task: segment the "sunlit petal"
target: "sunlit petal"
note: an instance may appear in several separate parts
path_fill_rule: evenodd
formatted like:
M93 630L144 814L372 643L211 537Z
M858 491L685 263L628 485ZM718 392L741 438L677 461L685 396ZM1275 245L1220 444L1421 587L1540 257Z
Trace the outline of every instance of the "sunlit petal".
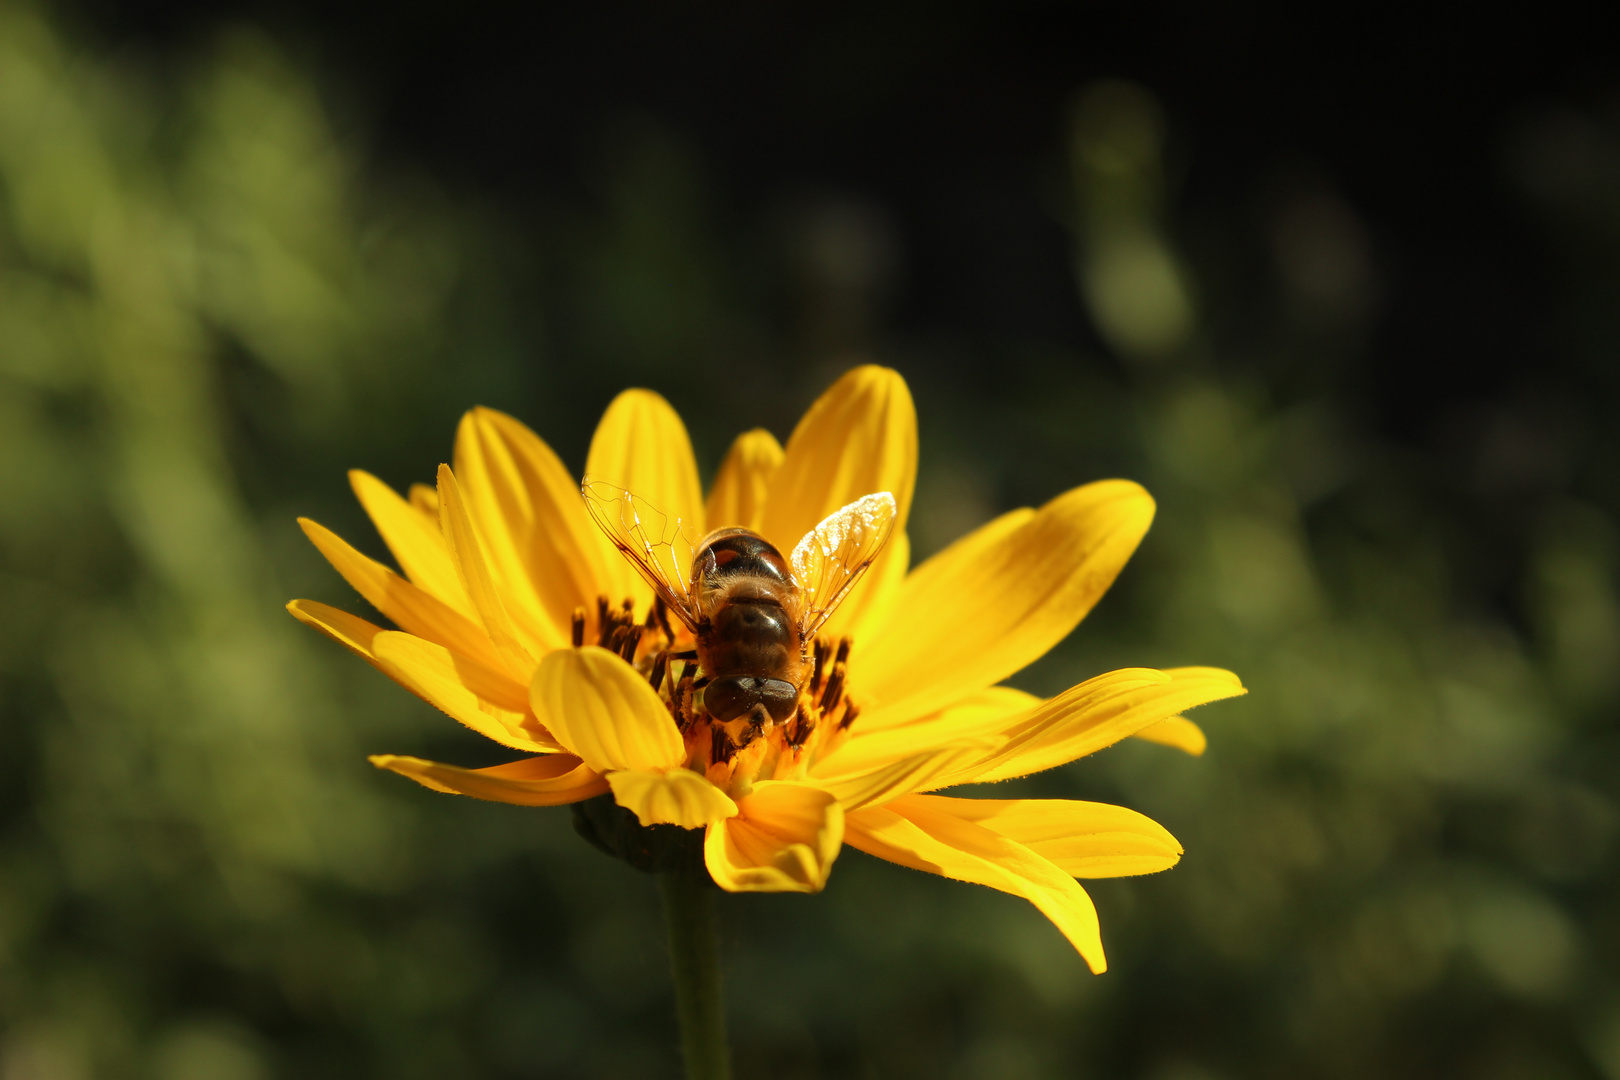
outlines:
M546 656L538 667L530 688L530 701L537 720L566 748L601 773L623 770L662 771L683 764L686 746L666 706L644 677L617 655L596 646L558 650Z
M1183 847L1163 826L1136 811L1108 804L1065 800L1036 799L1016 800L965 799L930 795L910 795L888 804L888 808L904 815L919 808L973 822L1025 846L1076 878L1104 878L1155 873L1177 864Z
M378 610L401 628L419 637L436 642L491 666L504 667L507 661L495 649L483 627L469 619L385 566L361 554L328 529L308 519L300 518L299 523L308 538L350 585Z
M533 752L554 752L562 746L527 713L527 689L503 672L485 666L409 634L395 631L377 633L372 646L378 667L403 686L468 727L504 745Z
M514 618L528 612L535 623L534 636L547 648L567 645L572 614L578 606L593 610L604 576L598 533L581 504L578 484L549 447L524 424L493 409L475 408L463 416L456 435L454 472L489 558L490 569Z
M763 514L770 483L784 459L783 449L771 433L761 428L743 433L734 441L717 473L706 503L707 527L711 529L733 526L740 526L758 531L763 525Z
M865 721L875 727L901 723L945 706L968 693L998 683L1040 657L1074 628L1108 588L1147 530L1153 516L1154 502L1140 486L1126 481L1104 481L1072 490L1034 512L1016 511L998 518L924 563L906 578L880 633L851 658L852 678L875 699Z
M415 490L432 491L420 485L413 485L412 502L408 503L379 479L361 470L351 470L349 477L352 489L407 578L413 583L463 616L475 620L476 613L461 584L439 526L436 493L431 517L424 513Z
M761 532L785 553L828 515L860 497L885 490L894 495L899 510L894 529L897 536L905 531L914 490L917 465L917 429L915 409L905 381L893 370L868 364L846 373L811 406L790 437L782 463L772 480ZM884 607L884 591L900 579L889 564L908 557L906 546L891 542L861 584L848 597L823 632L832 637L860 630L864 613Z
M459 577L497 654L501 656L510 671L533 671L535 657L545 652L544 641L514 626L502 597L490 575L484 546L469 516L454 475L449 466L440 464L437 477L442 529Z
M705 531L705 508L690 438L679 416L662 396L647 390L632 389L622 392L611 402L598 425L588 453L585 477L623 488L670 517L681 519L697 540ZM596 537L597 550L603 563L616 578L610 599L634 598L638 609L651 602L651 591L604 536Z
M1149 669L1125 669L1098 676L1030 709L1029 713L1009 724L1000 745L992 752L943 777L940 787L960 783L995 781L1025 775L1061 765L1094 752L1195 706L1247 693L1238 678L1225 670L1209 668L1185 668L1160 671Z

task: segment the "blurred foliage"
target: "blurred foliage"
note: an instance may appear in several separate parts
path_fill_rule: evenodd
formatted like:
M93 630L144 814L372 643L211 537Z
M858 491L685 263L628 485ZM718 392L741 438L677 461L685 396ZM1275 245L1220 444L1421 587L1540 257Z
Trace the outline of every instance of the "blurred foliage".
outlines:
M400 485L431 475L461 409L480 401L524 416L577 467L599 408L624 384L653 385L683 409L707 468L736 430L764 422L782 436L804 404L855 356L900 366L920 400L924 462L912 534L922 556L996 512L1108 473L1141 479L1160 499L1160 519L1134 565L1084 628L1021 680L1047 693L1114 665L1212 663L1241 672L1253 694L1200 715L1212 744L1201 761L1140 744L996 790L1119 800L1163 820L1189 849L1173 873L1094 885L1114 970L1095 979L1027 904L846 854L823 897L724 897L734 1035L741 1076L1033 1077L1620 1077L1620 887L1615 858L1620 660L1614 358L1620 343L1620 122L1597 113L1527 113L1503 142L1503 185L1542 232L1558 310L1560 364L1598 376L1467 409L1432 453L1375 436L1346 404L1349 375L1372 351L1387 286L1374 233L1325 176L1281 177L1256 215L1183 248L1167 116L1141 86L1104 82L1081 92L1065 134L1077 288L1107 353L1026 341L980 342L977 367L936 336L897 334L886 314L905 259L894 221L872 200L843 193L786 196L744 235L725 228L700 155L676 134L634 116L604 135L592 199L552 200L531 233L405 169L378 170L300 70L261 35L227 33L182 71L72 46L30 6L0 5L0 1074L5 1079L676 1075L673 1019L652 882L578 842L566 815L433 796L365 765L364 752L395 750L484 765L487 748L281 612L295 594L362 610L291 524L305 512L379 552L342 479L361 465Z

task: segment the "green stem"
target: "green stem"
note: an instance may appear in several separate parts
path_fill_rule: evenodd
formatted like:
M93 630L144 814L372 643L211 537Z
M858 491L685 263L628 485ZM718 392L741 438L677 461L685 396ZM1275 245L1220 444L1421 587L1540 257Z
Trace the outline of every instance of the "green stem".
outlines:
M690 873L668 872L659 874L660 890L664 903L687 1080L729 1080L731 1072L711 897L712 888L704 878Z

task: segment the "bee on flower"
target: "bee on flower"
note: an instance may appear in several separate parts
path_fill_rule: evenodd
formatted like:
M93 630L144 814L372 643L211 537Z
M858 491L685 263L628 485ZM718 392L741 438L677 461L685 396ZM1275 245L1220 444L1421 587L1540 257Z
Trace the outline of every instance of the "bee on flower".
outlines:
M917 467L916 417L908 389L897 372L869 365L848 372L809 409L784 448L762 429L736 439L705 500L684 424L658 394L628 390L611 403L593 437L582 484L529 428L492 409L469 411L457 431L452 466L439 466L436 489L416 485L405 498L365 472L351 472L352 486L398 564L397 573L308 519L300 524L325 557L397 630L309 600L288 609L464 725L526 756L505 765L471 770L411 757L379 754L371 761L435 790L526 806L562 805L608 796L643 826L702 830L702 865L726 891L820 891L844 843L895 863L1010 892L1034 903L1098 973L1106 968L1096 912L1078 879L1151 873L1175 865L1183 849L1163 827L1129 808L1073 800L960 798L934 793L954 786L1007 779L1053 768L1134 735L1201 753L1204 735L1181 712L1245 692L1235 675L1212 668L1110 671L1045 700L1000 684L1065 638L1106 590L1149 528L1155 503L1136 483L1097 481L987 523L913 569L905 533Z

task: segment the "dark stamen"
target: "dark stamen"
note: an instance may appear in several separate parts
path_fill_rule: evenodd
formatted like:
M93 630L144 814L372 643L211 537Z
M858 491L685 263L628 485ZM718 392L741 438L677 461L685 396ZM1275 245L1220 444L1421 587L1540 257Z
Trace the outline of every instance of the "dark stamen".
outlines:
M675 636L669 623L667 606L661 597L655 597L652 613L656 618L658 625L663 632L667 640L673 641Z
M605 636L606 628L609 624L609 602L606 594L600 594L597 599L597 621L599 638Z
M801 700L798 704L795 715L793 733L788 740L788 745L794 749L800 748L808 738L812 729L812 722L808 714L805 703Z
M813 672L810 684L810 689L812 693L820 689L824 665L828 655L828 648L823 640L818 638L814 646L814 661Z
M835 666L844 664L848 660L852 645L852 638L847 636L840 639L834 660Z
M851 704L846 708L844 715L839 724L839 730L844 730L850 727L855 721L859 714L859 710L855 705Z
M630 627L623 630L623 637L619 650L620 655L628 662L633 663L643 631L640 627Z
M571 628L571 638L573 647L578 648L583 646L584 640L586 613L584 607L576 607L572 615Z
M846 666L842 661L834 664L818 703L820 708L824 712L829 711L838 700L841 694L846 674Z
M666 675L668 660L668 654L666 650L660 652L655 656L649 678L650 683L655 690L661 690Z

